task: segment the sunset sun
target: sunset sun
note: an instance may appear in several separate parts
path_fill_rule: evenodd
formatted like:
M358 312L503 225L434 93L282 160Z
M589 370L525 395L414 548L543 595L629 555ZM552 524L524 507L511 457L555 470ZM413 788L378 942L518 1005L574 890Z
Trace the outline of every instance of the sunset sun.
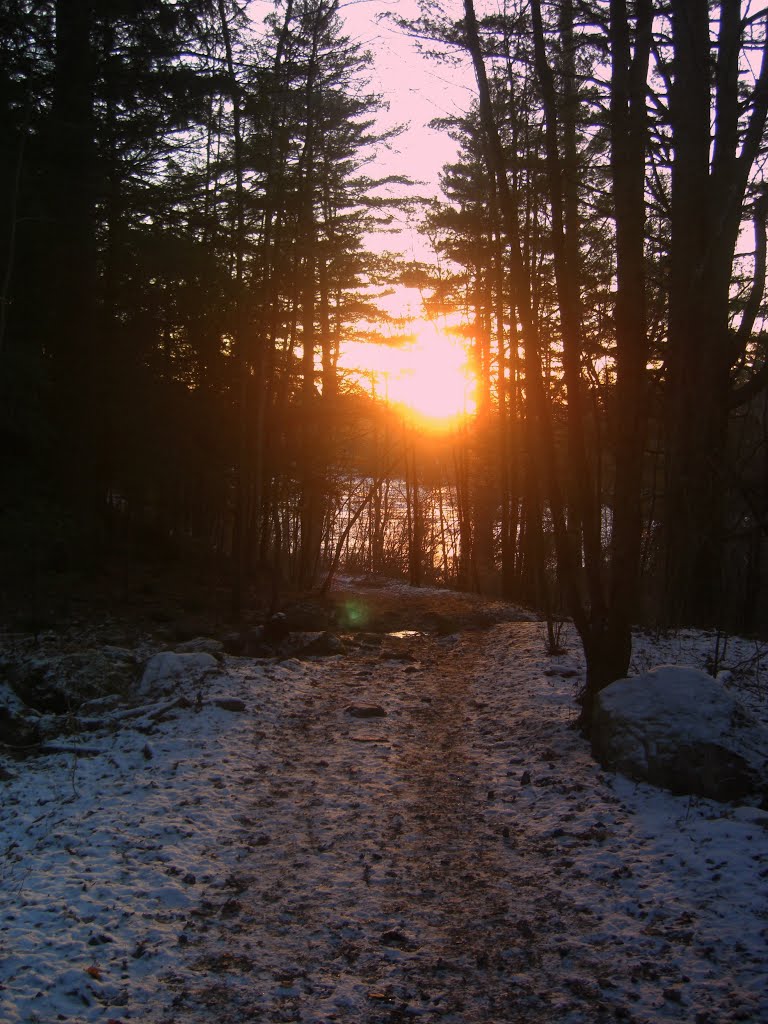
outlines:
M400 408L424 426L443 427L452 425L459 418L474 411L474 377L465 351L460 343L428 322L414 324L414 342L398 347L383 344L353 343L349 345L343 361L354 377L370 382L375 395Z

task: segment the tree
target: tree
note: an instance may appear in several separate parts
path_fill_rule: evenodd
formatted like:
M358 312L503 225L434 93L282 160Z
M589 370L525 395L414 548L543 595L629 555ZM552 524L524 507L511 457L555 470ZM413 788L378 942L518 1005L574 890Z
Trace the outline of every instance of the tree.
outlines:
M630 625L638 610L643 513L644 445L652 367L647 306L652 273L664 272L664 264L651 265L646 205L651 194L662 198L655 211L666 224L670 241L665 359L666 457L665 510L668 617L712 623L720 612L717 583L723 558L723 519L731 369L742 350L733 341L733 265L758 155L762 151L768 105L764 12L743 19L739 3L721 3L715 22L708 3L670 5L671 40L664 36L664 16L651 2L593 4L593 23L604 36L611 69L605 88L609 116L575 89L574 5L568 0L547 6L557 17L557 29L547 24L540 0L530 5L536 76L542 106L552 264L557 285L557 315L563 346L563 397L566 402L570 472L559 470L552 396L539 386L545 351L536 335L536 317L527 300L536 287L519 245L519 200L509 187L510 163L501 143L500 115L494 107L473 5L465 4L465 39L476 71L491 174L503 199L502 214L513 261L512 289L526 348L526 403L534 405L544 457L547 500L553 523L560 578L587 657L583 725L589 727L591 705L598 690L627 671L631 647ZM596 111L610 143L611 235L615 264L614 322L608 419L613 439L610 472L602 472L603 452L588 449L587 410L583 398L586 345L581 296L586 286L584 247L579 242L580 202L575 185L578 169L574 114L580 104ZM759 278L744 305L742 345L751 331L764 277L758 240L753 266ZM669 99L670 129L666 133L663 100L657 92L652 100L661 114L652 125L648 106L651 54ZM670 199L666 209L658 186L668 174L659 140L666 138L671 152ZM752 87L745 85L751 69L743 48L749 44L760 48L763 60ZM611 510L610 542L604 551L601 536L602 506ZM710 148L710 110L714 111L714 145ZM759 371L745 397L763 384Z
M667 81L673 156L671 170L669 306L666 415L667 447L665 490L667 620L714 625L721 617L725 497L728 491L727 450L728 412L733 405L731 373L741 357L754 320L747 314L744 331L732 329L732 291L734 260L745 215L762 188L758 160L765 151L766 118L768 114L768 14L764 11L743 18L739 0L727 0L716 5L717 23L707 1L673 2L670 9L672 39L661 67ZM755 261L757 294L762 294L765 273ZM754 207L761 221L759 200ZM758 68L753 54L761 54Z

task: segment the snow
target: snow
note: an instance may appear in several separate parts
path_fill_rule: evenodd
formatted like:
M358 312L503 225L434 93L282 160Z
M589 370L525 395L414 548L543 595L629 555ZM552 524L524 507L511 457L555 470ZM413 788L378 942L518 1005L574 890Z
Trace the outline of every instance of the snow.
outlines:
M531 621L507 621L439 639L416 632L380 649L366 645L325 660L225 658L200 695L190 679L189 700L159 716L131 716L74 740L99 754L50 754L18 763L4 759L0 860L0 1020L15 1022L119 1022L342 1021L549 1022L768 1021L768 812L671 794L599 769L573 725L584 668L573 636L565 655L548 657L544 625ZM713 638L689 633L665 638L637 637L635 669L676 659L704 666ZM733 640L727 666L742 666L732 680L764 722L767 704L757 662L747 675L750 648ZM379 706L386 714L362 719L347 713L352 706Z
M614 683L601 692L600 700L607 708L635 716L657 713L661 726L672 726L683 716L690 716L692 708L696 710L696 716L685 723L691 731L690 738L710 739L713 727L720 727L724 720L731 721L737 704L732 693L703 670L684 666L662 665L640 675Z

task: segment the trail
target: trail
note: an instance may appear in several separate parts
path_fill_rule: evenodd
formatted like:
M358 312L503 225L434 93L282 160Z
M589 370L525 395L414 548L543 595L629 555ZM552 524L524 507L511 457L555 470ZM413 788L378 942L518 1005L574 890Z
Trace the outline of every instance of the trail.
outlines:
M71 1024L236 1024L296 1021L305 1024L388 1024L419 1019L429 1024L665 1024L768 1024L767 906L768 814L756 808L678 797L601 770L573 726L584 665L574 636L565 636L566 654L547 655L544 625L518 611L477 605L462 612L459 595L386 588L343 596L374 611L379 629L397 628L390 615L436 631L405 636L350 633L346 653L330 658L226 658L208 682L178 681L188 701L145 725L116 722L84 737L98 755L52 754L3 767L3 859L0 870L0 1017L15 1024L68 1020ZM641 665L675 660L702 665L711 652L710 638L690 630L665 640L636 637L635 659ZM367 719L351 712L374 704L384 713ZM733 640L734 657L744 660L752 646Z
M553 721L525 713L524 693L518 692L518 730L512 737L502 710L511 698L485 661L483 633L466 633L460 639L400 641L392 657L364 651L340 661L308 687L298 689L273 728L256 732L257 772L249 798L252 833L241 869L226 881L231 895L199 923L201 985L177 993L174 1020L352 1021L369 1024L410 1020L472 1022L634 1019L600 989L606 971L580 939L595 927L594 912L580 896L568 871L575 863L549 838L541 836L527 806L517 815L518 793L526 789L543 758L557 756L546 743ZM380 705L387 716L360 720L345 710L354 704ZM537 643L528 624L519 625L517 645ZM580 842L603 842L606 834L588 831ZM570 791L571 785L557 774L549 783ZM570 723L560 722L561 742Z

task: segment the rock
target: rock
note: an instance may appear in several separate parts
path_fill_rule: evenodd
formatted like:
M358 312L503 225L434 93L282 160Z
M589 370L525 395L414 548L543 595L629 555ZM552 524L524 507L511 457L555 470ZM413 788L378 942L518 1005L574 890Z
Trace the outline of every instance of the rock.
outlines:
M139 697L153 697L170 695L185 685L197 685L206 678L219 673L219 664L211 654L203 652L193 653L162 652L153 656L147 662L138 689Z
M379 717L386 717L386 712L382 707L375 705L352 704L345 709L346 713L356 718L367 719Z
M24 748L34 745L40 740L40 730L37 716L23 703L8 683L0 682L0 743L20 751Z
M100 648L101 653L107 657L130 664L136 664L136 656L134 652L127 648L110 645L106 645Z
M381 934L380 941L383 945L393 948L411 951L417 950L419 947L412 937L399 929L389 929Z
M79 709L80 716L96 716L110 713L120 708L123 703L123 698L118 694L109 694L104 696L91 699L82 703Z
M233 631L224 634L222 642L226 654L237 656L242 656L245 652L247 634Z
M118 653L118 649L112 648L107 651L92 650L53 656L33 657L16 663L8 667L8 678L14 690L28 706L39 710L63 714L78 709L83 702L111 694L128 695L135 682L137 666L130 652Z
M301 648L298 653L301 655L314 656L330 656L340 654L344 652L344 644L338 636L330 632L324 632L314 637Z
M278 646L286 639L290 631L290 627L286 614L279 612L271 616L263 625L261 639L268 645L273 647Z
M229 650L229 653L234 653L253 658L270 658L275 656L275 649L267 643L264 637L264 626L259 626L248 630L240 635L239 646L239 650Z
M231 712L241 713L246 711L246 703L241 699L236 697L224 696L216 696L212 698L212 703L218 707Z
M180 643L175 646L175 653L207 653L219 660L223 658L225 651L225 645L220 641L215 639L204 637L199 637Z
M27 709L25 704L9 684L5 682L0 682L0 712L4 712L9 716L17 717L24 713Z
M738 800L750 795L768 795L768 730L749 714L722 684L700 670L682 666L661 666L639 676L617 681L599 692L593 725L593 752L604 767L681 794L694 794L722 801Z

